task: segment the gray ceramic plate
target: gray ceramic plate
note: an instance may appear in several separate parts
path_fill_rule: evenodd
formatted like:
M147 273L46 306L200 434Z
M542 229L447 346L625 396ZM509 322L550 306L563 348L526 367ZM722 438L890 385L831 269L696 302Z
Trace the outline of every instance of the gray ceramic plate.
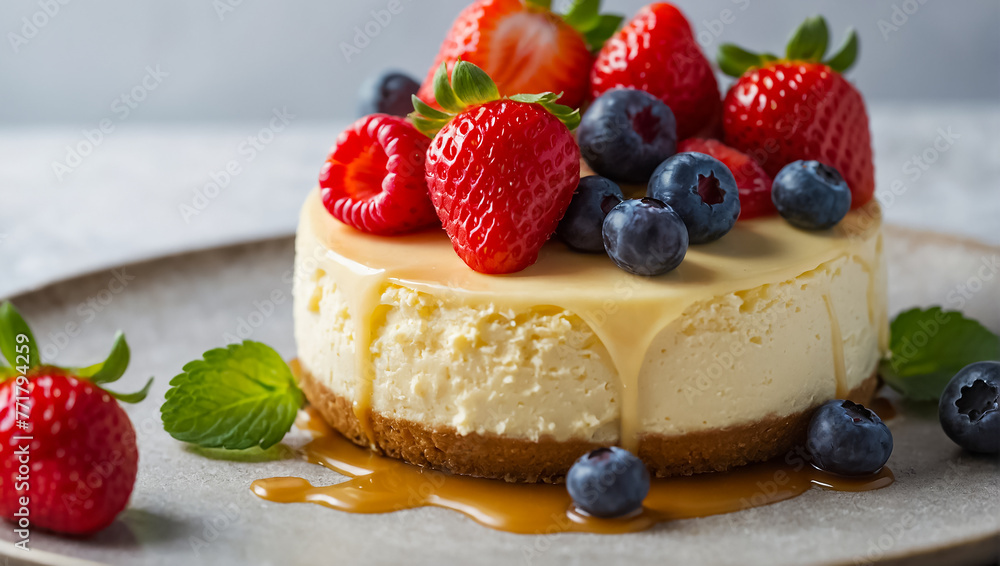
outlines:
M13 548L11 527L0 530L0 553L9 563L76 564L93 562L119 564L439 564L443 563L676 564L988 564L1000 556L1000 468L997 461L965 455L940 432L933 407L905 406L891 425L897 446L889 463L898 480L889 488L869 493L839 493L814 490L786 502L734 514L664 524L644 533L616 536L581 535L525 536L491 531L452 511L428 508L383 515L349 515L313 505L279 505L260 500L248 490L253 479L295 474L320 484L341 481L335 473L297 460L286 450L237 462L216 459L175 442L161 429L157 408L170 379L183 364L234 335L270 343L288 358L294 355L288 276L293 256L291 239L282 239L153 261L71 280L13 299L32 324L49 360L61 363L90 362L104 357L116 328L125 330L133 350L133 363L118 389L138 388L150 374L158 378L148 401L128 409L139 435L140 475L129 507L111 527L90 539L66 539L35 531L28 554ZM1000 259L1000 248L899 229L887 229L893 312L914 305L940 304L972 313L995 331L1000 331L1000 274L990 270ZM73 338L65 331L72 322L83 329ZM124 279L125 287L109 282Z

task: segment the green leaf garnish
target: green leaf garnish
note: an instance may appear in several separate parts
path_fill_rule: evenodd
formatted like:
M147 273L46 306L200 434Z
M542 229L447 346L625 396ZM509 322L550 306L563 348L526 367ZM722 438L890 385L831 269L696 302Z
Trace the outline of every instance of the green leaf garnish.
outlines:
M845 72L855 63L859 49L859 41L858 36L855 30L852 28L848 30L848 34L843 44L837 50L825 63L834 70L841 73Z
M430 106L415 96L411 97L415 110L408 117L417 129L429 137L433 137L456 115L471 107L502 99L497 86L485 71L473 64L459 60L455 64L449 81L447 68L444 63L438 68L433 79L436 101L444 110L439 110ZM557 103L562 94L544 93L528 95L516 95L508 98L512 100L540 105L560 120L571 130L576 128L580 120L579 111Z
M11 302L4 302L0 307L0 350L10 367L14 369L16 375L21 373L20 368L30 369L41 365L40 351L29 326Z
M238 450L258 446L264 450L278 443L290 429L304 398L288 366L276 351L260 342L247 341L206 352L201 360L195 360L185 365L182 373L172 379L161 412L164 428L174 439L207 447Z
M944 311L938 306L925 310L917 308L899 314L891 324L890 355L881 362L879 371L885 382L905 396L914 400L937 400L950 379L961 369L971 363L987 360L1000 360L1000 338L974 320L964 317L960 312Z

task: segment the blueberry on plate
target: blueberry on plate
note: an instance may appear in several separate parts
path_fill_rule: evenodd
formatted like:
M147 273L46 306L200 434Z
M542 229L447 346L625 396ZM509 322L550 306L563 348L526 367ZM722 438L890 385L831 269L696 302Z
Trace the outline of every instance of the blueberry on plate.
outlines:
M810 421L807 434L807 449L815 465L824 470L841 475L849 476L874 474L880 470L890 456L893 446L892 435L888 428L875 413L861 405L847 400L832 400L821 405Z
M841 221L851 208L851 192L846 182L836 169L817 161L803 161L799 160L789 164L782 168L774 179L772 187L772 200L781 216L794 226L808 230L821 230L831 228Z
M573 464L566 478L567 489L576 506L590 515L603 518L611 518L626 515L640 509L644 500L650 489L650 476L643 462L625 449L614 447L596 449L581 457Z
M624 196L619 186L609 179L598 176L589 176L581 179L570 204L556 231L557 236L570 247L578 251L595 253L605 251L602 232L603 222L609 211L624 200Z
M581 155L590 167L598 174L620 182L633 183L645 183L658 165L676 152L677 140L675 116L669 107L656 97L643 91L628 89L617 89L608 92L597 98L583 116L577 131Z
M387 70L370 78L363 83L358 92L359 106L359 116L364 116L379 113L403 117L413 111L411 96L417 94L420 84L409 76L401 72L392 70Z
M971 452L993 454L1000 452L1000 362L988 361L970 364L958 372L947 385L939 400L939 420L946 434L958 445Z
M624 200L609 212L603 222L603 238L605 250L618 267L630 273L647 276L659 275L675 269L682 261L688 249L688 233L683 221L670 207L654 199Z
M741 210L736 180L727 166L715 158L703 153L685 152L676 155L660 164L653 174L647 189L647 196L657 199L671 206L683 220L688 229L690 244L708 243L717 240L730 231L735 224Z

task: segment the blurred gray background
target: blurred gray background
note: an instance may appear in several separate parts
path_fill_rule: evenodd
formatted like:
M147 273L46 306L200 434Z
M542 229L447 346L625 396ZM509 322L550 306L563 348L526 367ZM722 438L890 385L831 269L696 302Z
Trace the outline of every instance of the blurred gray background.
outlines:
M423 77L446 31L466 0L0 0L0 259L0 299L65 277L163 255L293 233L304 196L317 184L317 174L336 135L356 116L356 89L363 78L390 66ZM889 223L956 234L1000 246L1000 158L1000 0L678 0L710 58L723 41L780 53L791 31L809 14L826 14L836 45L851 25L861 34L861 58L850 74L868 101L876 163L877 193ZM644 0L605 0L605 9L632 16Z
M70 123L84 125L121 115L121 106L111 109L117 99L141 83L149 68L162 70L163 82L130 112L129 120L252 121L283 105L303 119L336 119L353 117L355 85L367 75L384 67L398 67L422 78L454 16L467 4L467 0L393 0L399 7L395 16L386 10L390 0L59 0L3 0L0 4L0 29L7 37L0 56L0 121L8 123ZM791 30L807 16L820 12L829 18L834 44L839 42L848 26L856 26L862 39L861 61L851 75L870 101L921 100L1000 101L1000 0L677 0L677 4L687 13L706 51L713 57L718 44L725 41L780 53ZM646 2L642 0L605 0L605 10L631 15Z

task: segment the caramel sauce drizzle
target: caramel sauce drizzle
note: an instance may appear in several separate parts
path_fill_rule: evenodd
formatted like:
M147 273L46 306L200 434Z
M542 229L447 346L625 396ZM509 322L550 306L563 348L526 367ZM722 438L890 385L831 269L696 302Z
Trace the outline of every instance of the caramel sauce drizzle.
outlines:
M743 467L733 471L654 480L642 510L628 517L613 519L595 518L575 509L564 485L507 483L502 481L455 475L415 466L382 456L353 444L327 426L315 410L308 408L300 412L297 426L314 436L301 450L306 459L348 477L347 481L329 486L315 486L305 479L294 477L277 477L253 481L251 491L265 500L281 503L312 503L351 513L385 513L426 506L435 506L454 510L489 528L520 534L549 534L563 532L615 534L645 530L660 522L728 513L779 502L798 496L815 486L837 491L859 492L887 487L895 480L888 467L871 477L847 478L820 471L808 464L802 455L791 453L785 459Z

